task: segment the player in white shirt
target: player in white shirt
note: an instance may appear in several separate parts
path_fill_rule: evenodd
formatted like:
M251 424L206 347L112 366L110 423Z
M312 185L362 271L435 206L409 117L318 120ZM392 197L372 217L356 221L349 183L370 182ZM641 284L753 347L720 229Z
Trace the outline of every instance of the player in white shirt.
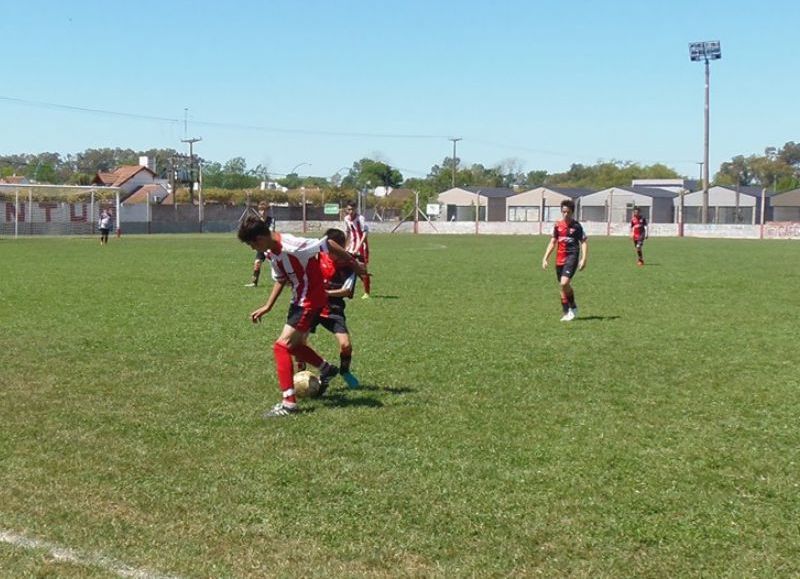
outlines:
M369 253L368 236L369 228L363 216L357 213L356 203L351 201L347 203L344 220L347 232L347 251L356 256L357 260L364 264L365 270L368 265L369 261ZM366 273L360 277L364 286L365 292L361 299L369 298L370 294L370 276Z
M250 313L251 320L256 323L273 308L285 285L291 285L292 295L286 323L280 335L273 345L273 352L282 400L264 415L265 418L289 416L298 412L296 395L294 389L292 356L303 362L320 369L320 381L323 393L332 378L338 374L339 369L324 360L305 343L307 335L328 302L319 261L319 253L324 250L347 262L357 273L365 273L364 268L339 245L326 239L306 239L270 230L271 218L264 220L254 216L248 216L242 221L237 235L241 241L257 251L265 252L270 263L274 285L266 304Z

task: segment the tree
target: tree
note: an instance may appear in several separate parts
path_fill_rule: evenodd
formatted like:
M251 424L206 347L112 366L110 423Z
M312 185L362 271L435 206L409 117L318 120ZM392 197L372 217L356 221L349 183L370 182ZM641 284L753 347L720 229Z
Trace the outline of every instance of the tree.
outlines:
M364 158L354 164L348 176L343 180L343 184L362 189L370 187L382 186L387 188L391 188L399 187L403 182L403 176L398 170L394 169L384 162Z

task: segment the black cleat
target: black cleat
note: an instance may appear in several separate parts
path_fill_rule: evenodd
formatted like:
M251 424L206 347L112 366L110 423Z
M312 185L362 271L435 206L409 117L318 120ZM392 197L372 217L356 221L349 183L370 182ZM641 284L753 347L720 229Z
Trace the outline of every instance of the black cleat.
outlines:
M319 396L324 395L329 385L331 380L339 374L339 368L328 363L327 370L320 370L320 378L319 376L320 383Z

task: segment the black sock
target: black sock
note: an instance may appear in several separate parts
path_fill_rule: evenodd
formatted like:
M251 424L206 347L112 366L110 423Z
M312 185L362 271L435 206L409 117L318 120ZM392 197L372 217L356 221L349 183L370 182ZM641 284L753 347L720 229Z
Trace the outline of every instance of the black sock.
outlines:
M340 354L340 372L344 374L350 372L350 367L352 356L350 355Z

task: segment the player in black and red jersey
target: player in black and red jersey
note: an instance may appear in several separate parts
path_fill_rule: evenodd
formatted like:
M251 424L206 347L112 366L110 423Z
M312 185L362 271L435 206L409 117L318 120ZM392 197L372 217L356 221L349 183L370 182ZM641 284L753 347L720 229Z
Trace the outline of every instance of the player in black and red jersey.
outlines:
M328 303L321 313L311 332L315 331L317 325L321 325L335 336L339 346L340 360L339 372L350 389L359 388L359 381L350 371L352 359L352 340L347 326L345 314L345 298L352 299L355 286L356 274L350 263L339 258L324 253L319 255L324 287L328 297ZM343 246L345 242L345 234L341 229L331 228L326 231L325 238Z
M560 285L560 292L563 314L561 321L572 321L577 315L577 307L571 281L576 272L585 268L588 251L588 245L587 238L580 223L573 219L575 207L574 201L567 199L561 202L561 209L562 219L555 224L553 233L542 260L542 268L546 270L550 255L557 247L556 266L556 275Z
M643 254L643 245L648 236L649 229L647 219L640 215L640 210L638 207L634 207L633 214L630 224L630 228L634 245L637 255L637 265L642 266L644 265Z

